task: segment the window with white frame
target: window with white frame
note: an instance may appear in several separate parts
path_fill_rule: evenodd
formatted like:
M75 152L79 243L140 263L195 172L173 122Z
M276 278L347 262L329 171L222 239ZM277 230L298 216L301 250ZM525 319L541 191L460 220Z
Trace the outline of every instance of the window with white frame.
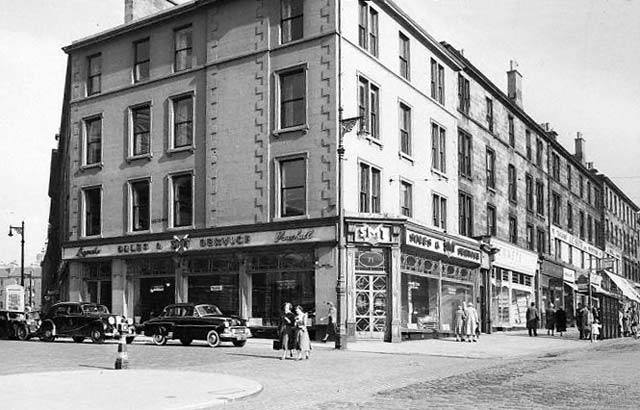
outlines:
M102 147L102 117L92 117L84 120L84 129L83 165L87 166L99 164L102 162L102 157L101 153Z
M129 230L133 232L146 231L150 229L150 183L149 179L129 181L129 195L130 200L129 207L129 222L130 220Z
M302 67L295 69L279 73L278 77L279 81L279 125L279 129L284 129L306 125L306 69Z
M97 94L101 92L101 83L102 61L102 55L99 53L87 57L87 95L92 95Z
M89 188L82 189L82 202L83 210L82 215L83 219L82 224L83 229L82 236L94 236L102 234L101 233L102 187L93 187Z
M447 228L447 200L444 196L434 193L432 196L432 214L433 226L446 230Z
M402 33L399 33L399 71L401 76L407 80L410 80L410 43L409 38Z
M399 117L400 139L400 151L405 154L410 156L412 154L411 133L411 108L401 102L399 105Z
M150 59L149 38L134 42L134 59L133 78L134 82L138 82L143 81L149 78L150 66Z
M193 185L194 179L192 173L186 173L182 174L171 175L169 179L170 185L171 211L171 227L185 227L193 225L193 196L194 192Z
M150 116L151 110L150 104L146 104L130 108L130 113L131 124L130 133L130 148L129 155L133 157L146 155L150 154L150 140L151 118Z
M412 217L412 184L405 181L401 181L400 186L400 202L401 214L408 217Z
M297 40L303 38L303 0L281 0L281 43L285 43Z
M360 163L360 186L359 207L359 211L363 213L380 213L380 188L381 170L364 163Z
M431 125L432 165L432 169L446 174L446 130L438 124L432 122Z
M367 79L363 77L359 77L358 100L358 108L361 119L359 122L361 132L367 132L373 138L379 139L379 89Z
M307 214L306 158L293 158L291 159L283 159L279 161L279 217L288 217L303 216Z
M174 71L177 72L189 69L192 67L192 50L193 46L192 41L192 26L191 25L174 30Z
M443 105L445 104L445 74L444 67L435 60L436 59L431 59L431 97Z
M359 46L368 51L374 56L378 57L378 12L367 3L369 2L361 1L359 3Z
M193 145L194 117L194 96L191 94L171 98L171 111L172 123L170 145L171 149L176 149L194 146Z

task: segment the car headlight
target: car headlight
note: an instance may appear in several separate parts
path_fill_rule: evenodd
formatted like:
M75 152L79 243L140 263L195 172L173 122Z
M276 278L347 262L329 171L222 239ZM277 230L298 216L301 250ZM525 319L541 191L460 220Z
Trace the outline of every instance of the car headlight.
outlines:
M114 325L116 322L115 318L111 316L108 318L108 322L110 325Z
M230 325L228 321L224 321L223 324L225 328L231 327L230 326Z

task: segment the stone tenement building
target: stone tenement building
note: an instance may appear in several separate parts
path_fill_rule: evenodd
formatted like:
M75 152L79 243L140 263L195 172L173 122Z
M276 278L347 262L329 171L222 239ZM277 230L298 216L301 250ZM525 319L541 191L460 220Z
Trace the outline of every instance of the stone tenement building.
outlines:
M64 48L69 57L58 148L52 155L50 235L45 267L47 294L61 300L91 300L141 321L159 312L166 304L182 301L217 304L225 312L245 316L256 332L276 326L282 304L289 301L317 314L312 327L322 334L327 323L320 321L328 301L338 303L342 340L379 339L395 342L407 337L451 332L457 306L476 303L485 329L522 327L522 310L530 301L563 303L573 312L578 274L597 269L603 246L596 240L602 213L595 202L603 185L585 165L558 145L551 130L536 123L522 110L519 72L512 68L507 96L456 50L435 40L391 1L197 0L178 4L156 0L126 0L126 24L77 41ZM555 181L554 156L559 156L570 171L569 183ZM569 243L565 262L561 243L556 251L550 237ZM557 212L572 203L574 215L555 218ZM559 195L556 209L549 204ZM575 236L581 226L586 236Z

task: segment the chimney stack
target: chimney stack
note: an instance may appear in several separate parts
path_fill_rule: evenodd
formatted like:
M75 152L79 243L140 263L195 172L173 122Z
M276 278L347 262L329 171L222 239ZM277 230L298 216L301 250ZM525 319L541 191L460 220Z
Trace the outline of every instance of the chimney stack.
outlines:
M508 98L514 102L518 106L522 108L522 76L517 69L518 65L515 60L510 60L510 69L507 73L507 79L508 83L507 92Z
M575 153L574 155L577 160L583 164L585 164L586 161L585 142L581 132L577 132L577 135L575 139Z
M175 6L179 4L177 0L124 0L125 10L124 22L127 24L134 20L142 18L155 13Z

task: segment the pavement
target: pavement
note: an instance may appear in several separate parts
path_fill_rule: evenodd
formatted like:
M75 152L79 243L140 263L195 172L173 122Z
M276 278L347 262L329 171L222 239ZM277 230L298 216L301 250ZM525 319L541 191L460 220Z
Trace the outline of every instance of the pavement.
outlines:
M347 351L335 351L333 343L313 342L312 359L308 361L278 360L279 352L272 351L272 340L252 339L243 349L226 346L211 349L205 344L186 347L174 343L161 347L152 345L148 338L140 337L129 347L130 368L126 370L112 370L115 344L96 345L91 343L78 344L62 340L55 343L4 341L0 358L5 364L0 370L0 408L7 410L42 408L54 410L68 409L71 402L75 408L169 409L191 410L220 407L238 409L312 409L329 398L348 400L348 408L359 401L367 400L381 390L393 391L421 380L448 378L465 371L481 381L486 373L474 373L488 366L496 366L499 372L510 360L523 361L555 358L562 353L596 351L598 347L615 346L623 342L619 339L595 343L579 340L577 331L573 328L562 336L549 336L541 329L538 337L529 337L526 331L500 332L481 336L478 343L457 342L452 338L408 341L400 343L386 343L379 341L361 341L349 343ZM508 368L509 372L520 372L519 368Z
M190 410L203 409L221 405L260 393L263 385L248 379L234 376L210 373L188 371L146 370L116 370L96 369L71 371L15 374L0 376L0 386L1 408L5 410L14 410L29 409L66 410L70 408L70 402L77 409L101 408L106 404L113 409L150 410L164 409L171 410ZM36 387L38 394L33 394Z

